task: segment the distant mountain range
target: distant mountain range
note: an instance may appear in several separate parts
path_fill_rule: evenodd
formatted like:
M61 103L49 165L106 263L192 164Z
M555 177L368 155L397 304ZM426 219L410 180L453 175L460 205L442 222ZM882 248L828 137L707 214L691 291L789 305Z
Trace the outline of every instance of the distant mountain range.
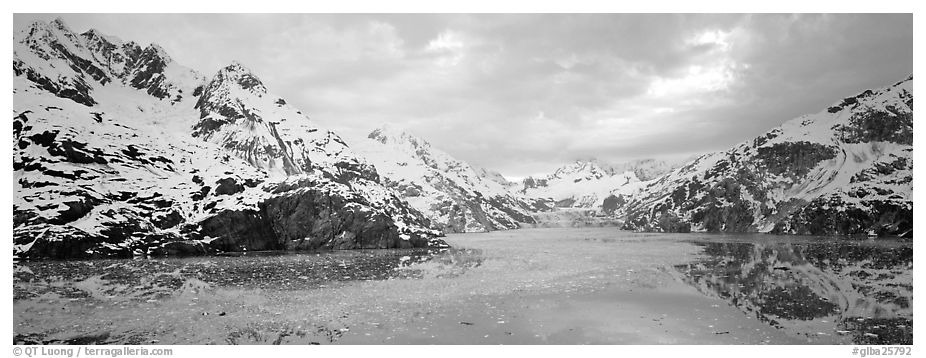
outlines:
M617 202L625 200L649 181L667 172L672 168L668 162L650 159L634 161L617 165L606 164L592 158L591 160L578 160L572 164L566 165L545 176L535 178L529 177L524 179L517 191L530 197L545 198L554 201L556 207L573 208L600 208L612 214Z
M13 155L14 175L13 230L14 254L23 257L68 258L287 249L337 249L447 246L439 237L446 232L472 232L540 226L552 216L584 223L583 215L607 217L629 229L655 231L754 231L802 234L912 235L912 76L893 85L846 98L817 114L801 117L725 151L703 155L687 163L674 164L651 159L613 165L594 160L579 160L546 175L511 182L498 172L471 166L405 131L387 127L376 129L364 140L348 144L335 133L318 127L308 116L268 90L256 75L235 62L208 77L173 61L163 49L153 44L145 47L91 30L77 35L59 19L50 23L36 22L14 32Z

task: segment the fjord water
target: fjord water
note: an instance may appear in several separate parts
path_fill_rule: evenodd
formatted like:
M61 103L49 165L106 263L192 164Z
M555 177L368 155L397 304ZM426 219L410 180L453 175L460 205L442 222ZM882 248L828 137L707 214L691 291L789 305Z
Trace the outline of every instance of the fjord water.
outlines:
M887 239L867 240L761 235L659 234L632 233L611 228L531 229L448 236L452 250L374 250L313 253L251 253L213 257L21 262L14 264L14 343L114 344L671 344L912 344L912 243Z

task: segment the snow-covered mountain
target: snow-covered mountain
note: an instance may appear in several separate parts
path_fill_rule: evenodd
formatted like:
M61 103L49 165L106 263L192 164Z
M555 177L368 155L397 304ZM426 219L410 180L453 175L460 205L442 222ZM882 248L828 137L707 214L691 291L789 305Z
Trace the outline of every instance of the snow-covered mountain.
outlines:
M517 188L521 185L517 182L514 182L509 180L503 175L499 172L483 168L477 168L478 175L483 179L493 181L499 184L503 187L509 190Z
M226 67L209 79L175 62L157 44L144 47L90 30L76 35L59 19L50 23L36 22L14 32L13 154L14 172L14 253L26 257L76 257L127 256L140 253L179 253L279 249L418 247L443 244L439 232L428 228L426 219L380 182L378 173L333 133L317 127L305 114L268 92L258 77L237 63Z
M393 188L414 207L431 220L432 224L448 232L477 232L517 228L524 224L534 224L533 212L549 210L549 204L543 200L528 199L510 192L504 177L497 173L493 174L483 169L478 170L467 164L434 147L429 143L404 131L388 126L373 130L366 139L352 144L357 151L372 162L382 176L385 184Z
M668 162L649 159L634 161L617 165L611 165L592 159L590 160L579 160L559 168L551 174L537 178L529 177L524 179L517 191L525 196L535 198L547 198L555 202L555 207L570 208L595 209L611 215L617 206L624 204L634 192L643 187L646 182L668 171L672 167Z
M641 181L650 181L685 163L680 161L672 161L652 159L640 159L610 166L610 171L614 173L633 172L636 177Z
M626 215L628 228L665 231L755 231L803 234L855 234L912 236L912 223L913 81L911 77L878 90L867 90L856 96L849 97L816 114L798 117L754 139L746 141L726 151L705 155L653 181L620 210Z

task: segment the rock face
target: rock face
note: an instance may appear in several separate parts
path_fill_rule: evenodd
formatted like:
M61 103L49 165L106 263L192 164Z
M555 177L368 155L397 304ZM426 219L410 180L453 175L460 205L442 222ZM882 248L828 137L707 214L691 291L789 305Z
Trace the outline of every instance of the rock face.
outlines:
M618 210L626 216L626 226L631 229L680 232L691 231L763 232L824 235L891 235L912 236L913 223L912 186L913 117L912 76L893 85L875 90L867 90L856 96L847 98L819 113L796 118L754 139L744 142L729 150L705 155L655 180Z
M255 75L237 63L222 69L211 80L174 62L156 44L143 48L132 42L125 43L92 30L82 34L72 33L60 19L48 24L37 22L14 33L14 111L13 115L14 217L14 254L24 257L78 258L143 254L198 254L222 251L285 249L336 249L441 246L440 232L429 228L426 219L382 183L378 173L333 133L316 127L308 117L270 93Z
M543 200L532 200L510 192L499 174L491 175L486 170L479 170L431 146L428 142L397 129L386 127L372 131L366 140L352 144L358 151L375 165L387 185L393 188L414 207L424 214L436 226L448 232L478 232L518 228L522 225L536 223L531 213L549 210L549 203Z

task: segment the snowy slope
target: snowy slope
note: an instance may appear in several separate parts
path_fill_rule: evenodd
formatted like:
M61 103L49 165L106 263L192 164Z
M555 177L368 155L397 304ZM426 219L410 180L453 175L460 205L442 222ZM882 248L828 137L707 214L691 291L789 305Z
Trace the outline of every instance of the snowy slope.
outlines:
M530 200L510 192L502 176L497 174L491 179L486 178L488 171L478 170L440 150L432 147L430 143L405 132L391 127L384 127L372 131L366 140L351 145L375 166L387 185L397 190L404 199L430 219L437 226L449 232L477 232L517 228L526 223L533 224L532 212L548 210L546 203L539 200Z
M555 202L557 207L570 208L597 209L611 215L616 207L645 185L647 181L669 170L671 166L665 162L648 159L616 165L611 165L595 160L580 160L560 168L548 175L536 178L530 177L524 179L518 191L523 195L534 198L547 198Z
M668 172L684 163L679 161L671 161L652 159L641 159L610 166L610 171L613 173L633 172L636 177L641 181L650 181Z
M499 184L503 187L510 191L519 187L521 183L510 181L499 172L483 168L476 168L478 175L485 180L492 181Z
M847 98L821 112L793 119L759 137L744 142L727 151L705 155L655 180L621 210L627 216L628 227L647 230L680 231L768 231L785 233L816 234L912 235L912 76L893 85L875 90L867 90L856 96Z
M140 46L92 31L75 35L60 19L48 24L36 22L14 33L14 245L14 254L31 257L86 257L274 249L377 248L442 245L437 232L428 228L424 217L382 184L375 168L356 156L336 134L315 126L309 118L277 96L270 95L257 77L237 63L222 69L210 79L176 63L158 45Z

